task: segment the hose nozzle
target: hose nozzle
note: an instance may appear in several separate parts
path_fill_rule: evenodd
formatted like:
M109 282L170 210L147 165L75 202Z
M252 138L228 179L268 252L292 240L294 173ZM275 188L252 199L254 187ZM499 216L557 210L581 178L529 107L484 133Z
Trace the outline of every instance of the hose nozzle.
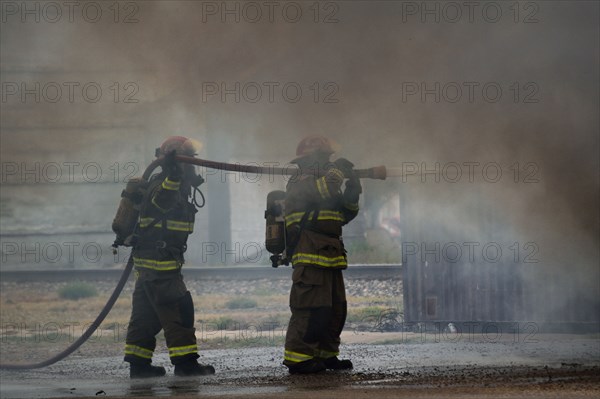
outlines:
M361 178L369 178L374 179L385 180L387 176L387 171L385 166L381 165L366 169L360 169L356 170L356 174Z

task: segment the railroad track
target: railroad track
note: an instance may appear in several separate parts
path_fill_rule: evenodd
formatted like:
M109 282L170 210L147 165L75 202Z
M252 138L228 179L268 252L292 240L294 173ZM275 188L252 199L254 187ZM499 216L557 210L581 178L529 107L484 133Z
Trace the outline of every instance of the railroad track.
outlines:
M0 282L30 282L41 281L45 282L70 281L118 280L122 273L122 268L113 268L109 269L86 269L22 270L0 271ZM291 279L291 267L282 266L278 268L274 268L266 266L234 266L212 267L183 267L183 274L187 279L204 280L224 280ZM402 279L402 269L400 265L387 264L383 265L351 265L343 272L346 279Z

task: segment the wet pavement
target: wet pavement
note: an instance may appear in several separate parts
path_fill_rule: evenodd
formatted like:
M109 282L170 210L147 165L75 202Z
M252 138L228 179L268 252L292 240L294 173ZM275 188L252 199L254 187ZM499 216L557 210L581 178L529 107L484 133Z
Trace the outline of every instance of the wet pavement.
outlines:
M354 393L375 389L392 388L407 392L411 389L433 387L488 387L556 383L563 384L575 381L583 384L592 397L600 397L600 339L591 336L539 335L530 341L520 342L511 338L493 342L477 335L451 342L433 339L429 336L423 336L423 341L387 345L373 344L350 344L342 346L342 357L352 358L355 367L353 371L337 373L329 372L311 376L290 376L281 364L282 347L268 347L201 351L201 362L214 364L217 375L197 378L173 377L173 369L165 353L157 354L153 363L167 367L167 377L142 380L129 380L128 365L119 357L82 358L76 355L44 369L21 371L0 370L0 397L4 399L17 398L46 398L111 396L116 397L198 396L205 397L283 397L293 393L303 395L318 390L323 393L349 389Z

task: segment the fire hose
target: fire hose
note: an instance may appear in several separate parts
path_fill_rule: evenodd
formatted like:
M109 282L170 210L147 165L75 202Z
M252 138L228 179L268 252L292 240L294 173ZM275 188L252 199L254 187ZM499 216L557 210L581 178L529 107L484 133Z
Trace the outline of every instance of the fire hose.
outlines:
M178 161L204 167L228 171L249 173L256 174L285 175L295 175L300 170L296 167L280 167L262 166L235 164L205 160L187 156L177 156L174 158ZM355 172L359 178L366 178L384 180L387 178L386 166L377 166L366 169L356 169ZM163 158L158 158L150 164L143 176L146 181L150 174L161 162Z
M115 288L105 305L94 321L78 339L61 352L46 360L37 363L23 364L0 364L0 369L17 370L22 370L42 368L53 364L65 358L74 352L91 337L104 320L114 305L126 283L133 268L133 256L131 255ZM250 165L232 164L228 163L211 161L187 156L176 156L177 161L205 167L215 169L238 172L261 174L294 175L299 171L294 167L287 168L265 167ZM359 169L355 170L358 177L384 180L386 177L386 171L385 166L379 166L367 169ZM162 162L163 157L156 159L147 167L142 176L146 182L152 173Z

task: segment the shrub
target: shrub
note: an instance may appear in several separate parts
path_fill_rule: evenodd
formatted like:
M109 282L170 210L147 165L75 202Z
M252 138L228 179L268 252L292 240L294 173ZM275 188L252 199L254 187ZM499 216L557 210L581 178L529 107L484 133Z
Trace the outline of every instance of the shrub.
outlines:
M225 306L229 309L242 309L253 308L257 306L257 302L255 300L243 297L238 297L233 299L232 299L225 303Z
M351 310L348 312L347 319L348 322L368 322L375 321L381 317L381 316L387 309L382 307L374 306L366 306L368 307L363 307L356 310Z
M230 317L226 316L222 316L214 320L214 322L217 328L217 330L237 330L243 327L242 323Z
M71 283L59 289L58 293L60 298L64 299L73 300L79 300L79 299L97 296L97 292L96 288L92 285L82 282L74 282L76 283Z
M258 287L260 288L256 288L252 293L253 295L258 296L267 296L276 295L277 293L272 289L264 287Z

